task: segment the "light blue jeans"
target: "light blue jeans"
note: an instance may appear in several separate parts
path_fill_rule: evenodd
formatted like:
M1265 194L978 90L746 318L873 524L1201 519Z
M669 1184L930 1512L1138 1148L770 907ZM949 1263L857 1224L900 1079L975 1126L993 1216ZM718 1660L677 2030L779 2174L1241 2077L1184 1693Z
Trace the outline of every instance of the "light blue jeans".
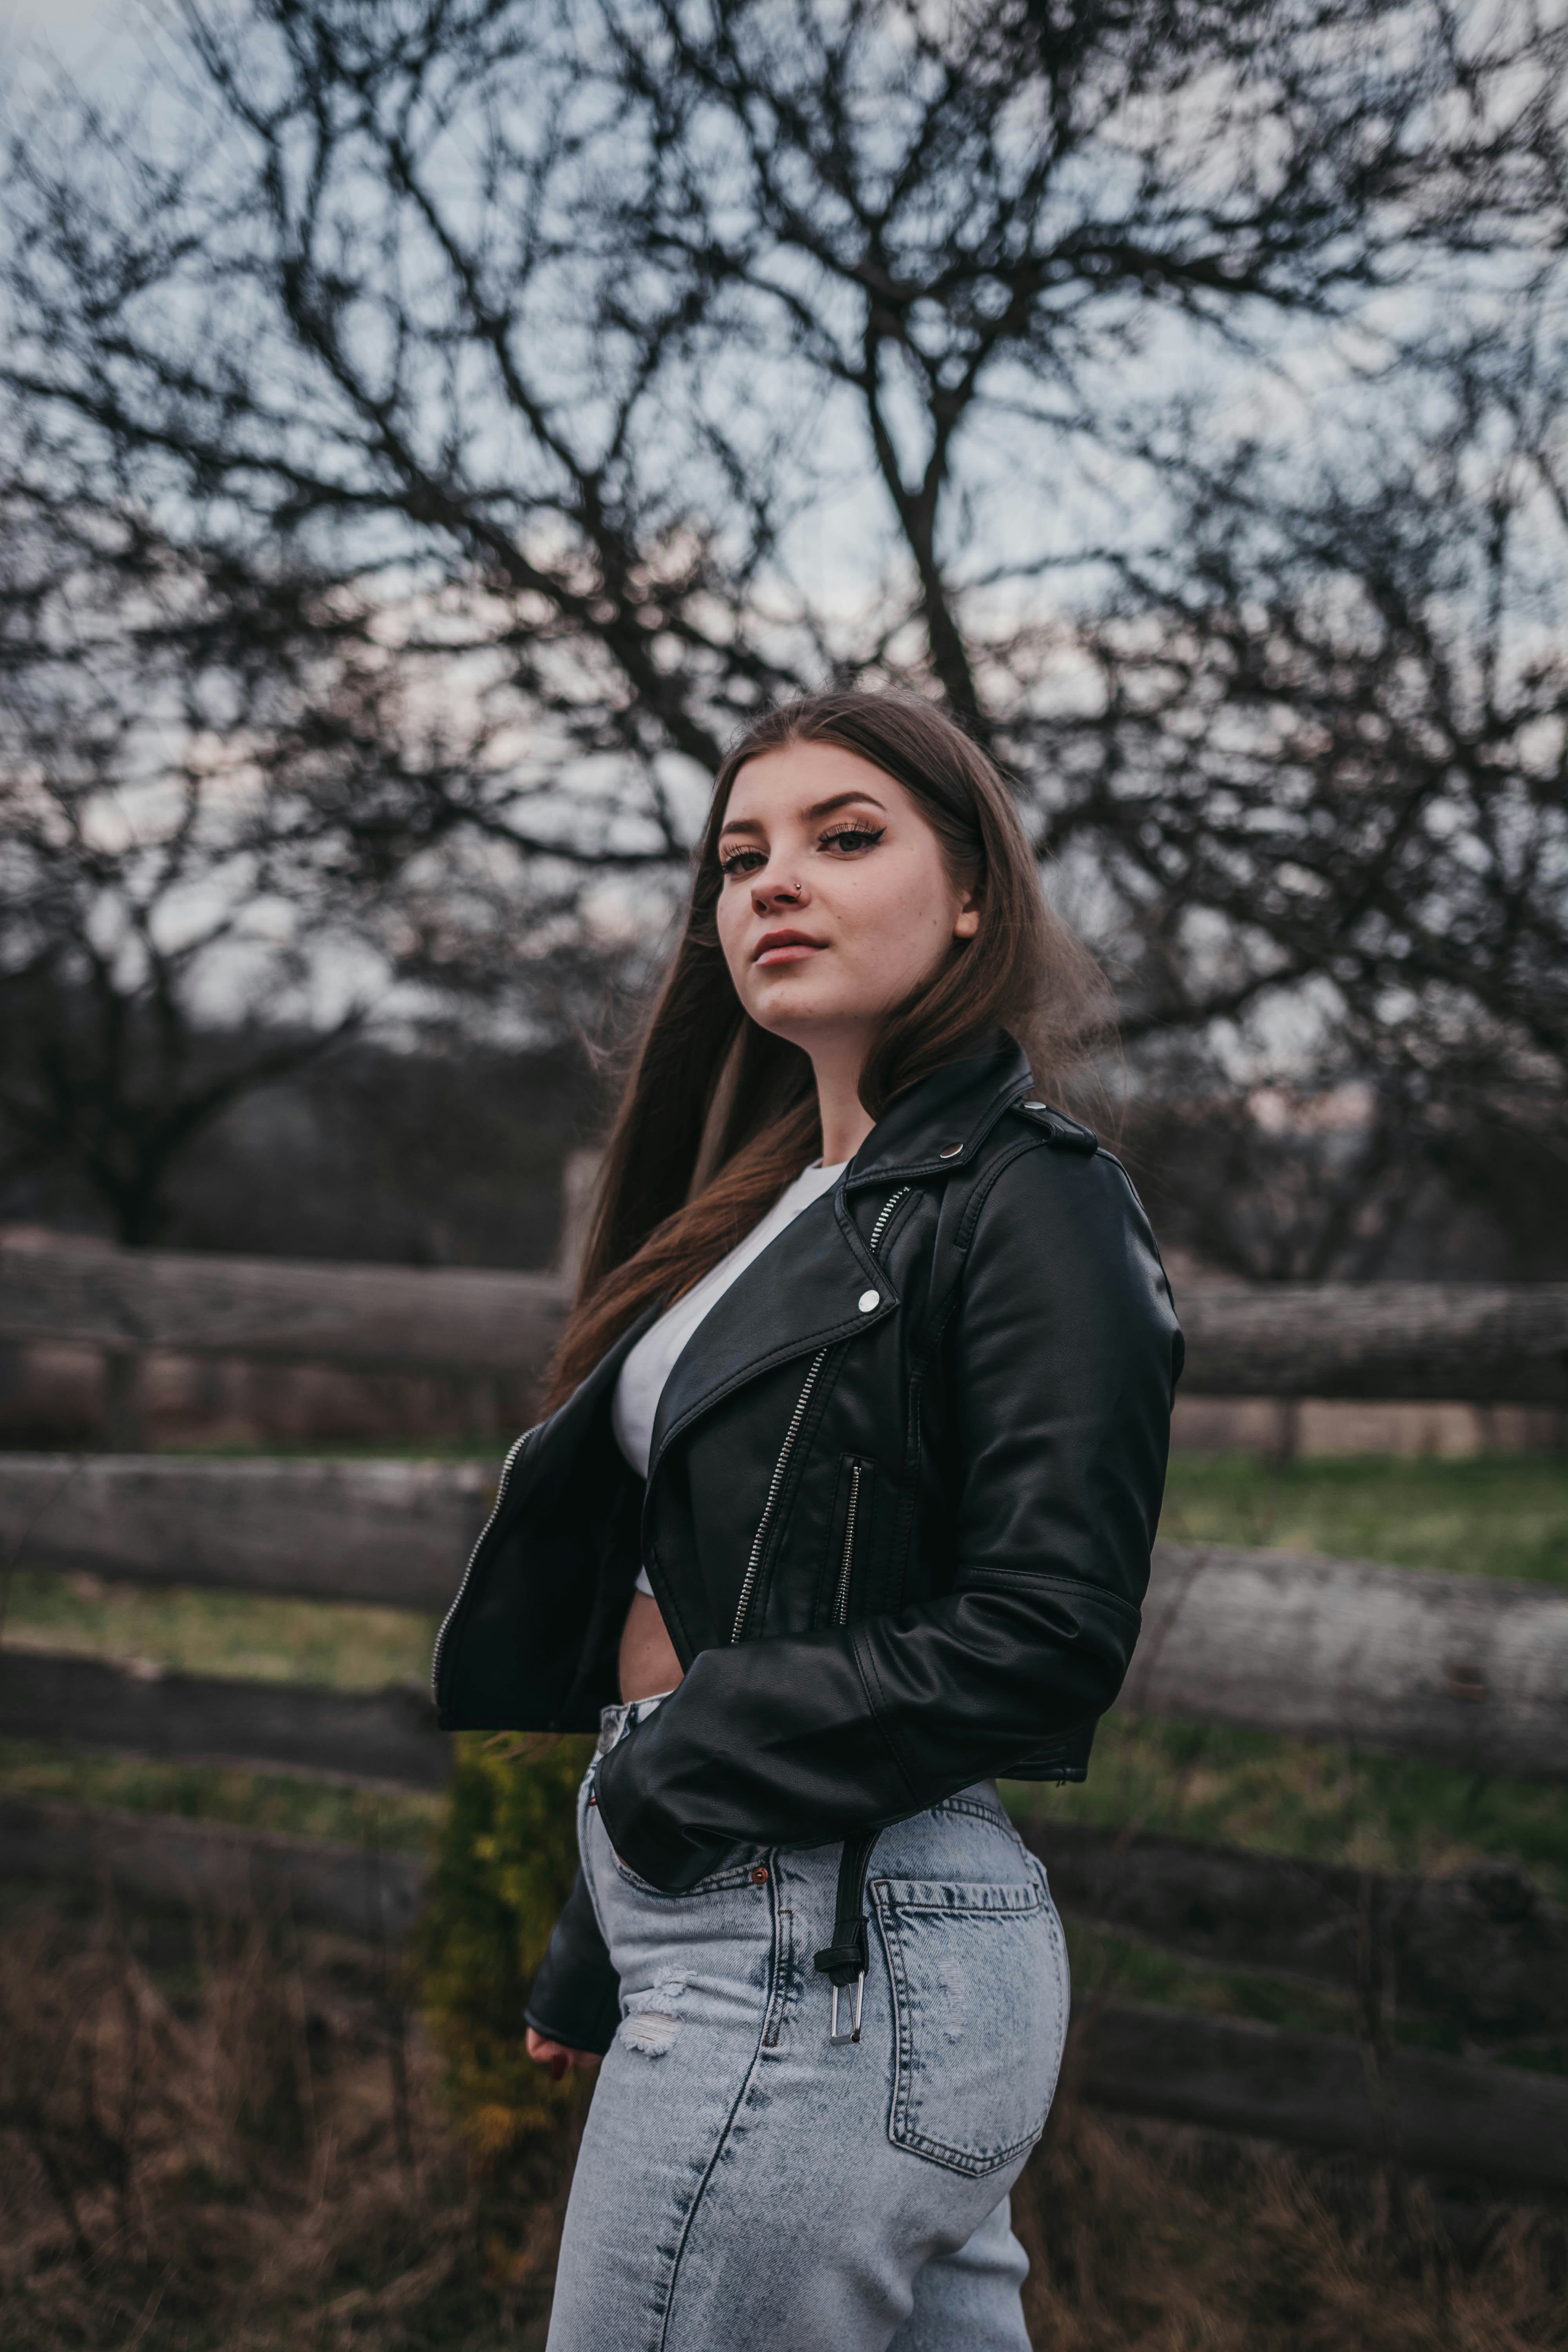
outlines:
M868 1873L870 1954L859 2042L829 2045L830 1985L811 1957L831 1941L839 1846L746 1853L682 1896L660 1894L618 1861L594 1802L592 1769L579 1796L579 1836L586 1878L621 1987L623 2022L597 2077L566 2216L547 2352L1028 2352L1019 2295L1027 2262L1010 2228L1008 2192L1044 2126L1059 2065L1069 2000L1065 1945L1041 1867L1022 1845L988 1782L883 1832ZM606 1709L608 1738L633 1710Z

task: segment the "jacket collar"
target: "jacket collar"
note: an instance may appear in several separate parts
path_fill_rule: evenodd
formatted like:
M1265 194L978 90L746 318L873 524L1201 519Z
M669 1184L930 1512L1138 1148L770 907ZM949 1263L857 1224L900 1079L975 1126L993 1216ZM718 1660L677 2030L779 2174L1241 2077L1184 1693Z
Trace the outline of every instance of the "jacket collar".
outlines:
M977 1044L971 1055L942 1066L898 1097L855 1155L843 1179L846 1191L932 1174L945 1174L968 1164L1004 1110L1024 1092L1031 1080L1028 1062L1018 1044L999 1030Z
M736 1387L779 1363L872 1328L896 1310L900 1299L885 1265L873 1256L845 1206L845 1194L875 1186L891 1192L922 1176L949 1174L969 1163L998 1118L1028 1086L1028 1064L1015 1042L997 1032L971 1056L943 1066L900 1096L863 1144L834 1191L813 1202L721 1295L670 1371L658 1406L651 1446L650 1484L667 1445L679 1432Z

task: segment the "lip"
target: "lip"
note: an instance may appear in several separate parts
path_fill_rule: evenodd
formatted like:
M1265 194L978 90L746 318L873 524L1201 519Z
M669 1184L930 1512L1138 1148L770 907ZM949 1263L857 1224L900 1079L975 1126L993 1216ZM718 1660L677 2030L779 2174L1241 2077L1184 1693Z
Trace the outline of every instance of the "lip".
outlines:
M825 944L796 929L783 929L763 933L753 953L753 965L778 965L803 961L822 950Z

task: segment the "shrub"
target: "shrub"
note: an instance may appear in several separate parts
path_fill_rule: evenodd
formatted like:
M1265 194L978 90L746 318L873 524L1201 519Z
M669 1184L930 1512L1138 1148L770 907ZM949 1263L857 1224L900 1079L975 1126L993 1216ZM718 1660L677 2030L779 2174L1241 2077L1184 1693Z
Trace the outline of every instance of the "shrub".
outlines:
M575 2075L558 2086L526 2055L523 2004L557 1916L570 1891L577 1864L574 1798L593 1748L586 1737L514 1744L515 1754L469 1735L459 1740L454 1778L416 1949L426 2019L443 2060L453 2107L481 2175L560 2135L582 2105Z

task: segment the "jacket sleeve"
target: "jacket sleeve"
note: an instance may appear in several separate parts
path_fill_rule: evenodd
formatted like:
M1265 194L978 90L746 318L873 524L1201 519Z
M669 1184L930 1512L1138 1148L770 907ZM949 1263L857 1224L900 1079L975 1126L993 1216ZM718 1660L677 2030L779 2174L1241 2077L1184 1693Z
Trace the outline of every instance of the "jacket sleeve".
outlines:
M608 2049L620 2022L619 1981L600 1930L584 1874L580 1866L569 1899L555 1925L546 1954L535 1976L524 2011L525 2023L565 2048L604 2054Z
M970 1241L946 1338L959 1471L954 1574L942 1597L843 1627L702 1651L674 1695L604 1759L597 1785L601 1816L617 1851L637 1872L667 1892L688 1889L738 1845L819 1843L885 1826L1030 1756L1046 1742L1100 1715L1116 1698L1133 1651L1163 1493L1172 1399L1183 1346L1163 1268L1137 1197L1114 1160L1069 1157L1043 1145L1007 1163L990 1188Z

